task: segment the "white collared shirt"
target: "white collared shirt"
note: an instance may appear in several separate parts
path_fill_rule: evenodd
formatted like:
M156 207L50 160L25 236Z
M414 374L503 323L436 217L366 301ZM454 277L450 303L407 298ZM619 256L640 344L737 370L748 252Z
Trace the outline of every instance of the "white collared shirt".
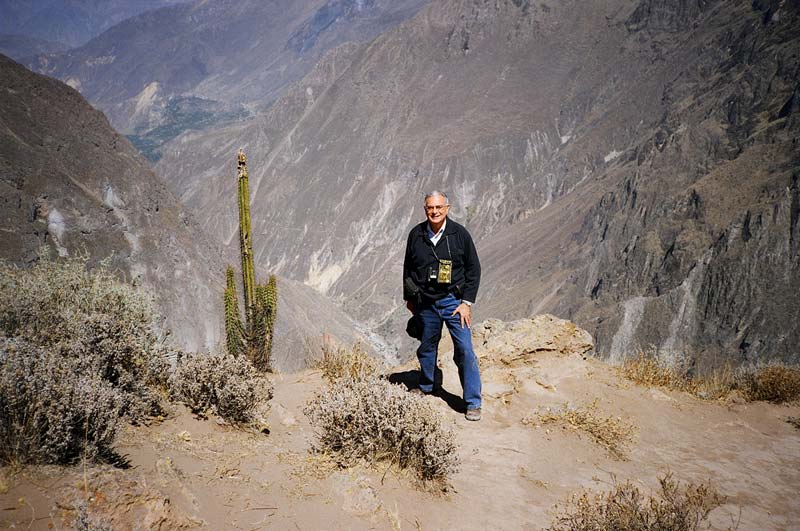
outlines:
M436 234L434 234L429 222L426 228L426 233L428 238L433 244L435 246L441 238L444 233L446 226L447 219L445 218L441 228Z

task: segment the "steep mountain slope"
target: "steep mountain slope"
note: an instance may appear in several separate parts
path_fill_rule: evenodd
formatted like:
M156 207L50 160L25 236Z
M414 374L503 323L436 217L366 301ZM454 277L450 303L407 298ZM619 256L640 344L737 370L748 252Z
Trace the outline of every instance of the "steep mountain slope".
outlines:
M146 11L177 3L186 0L137 0L132 2L128 0L38 0L34 2L29 0L0 0L0 33L19 34L34 38L62 42L70 47L79 46L121 21Z
M306 74L324 51L342 42L367 40L416 12L428 0L311 0L300 2L285 0L232 0L212 2L198 0L191 3L145 13L121 23L80 48L58 55L41 56L31 68L65 81L77 89L98 108L104 111L116 129L124 133L147 137L137 143L140 147L152 142L149 153L155 160L160 144L186 129L199 129L215 122L236 120L247 112L240 104L269 102L280 94L287 85ZM176 113L176 105L185 107L184 113Z
M599 352L616 357L653 344L669 356L690 355L715 362L721 355L751 361L768 357L797 360L798 325L797 172L798 3L608 1L604 3L442 0L367 44L342 46L328 53L312 72L260 116L228 128L184 135L169 144L157 168L218 242L234 244L235 211L219 207L221 166L238 145L247 147L253 169L253 214L262 243L255 249L260 261L341 300L349 310L388 336L402 329L399 279L405 233L421 216L423 191L443 187L453 199L452 216L472 229L483 257L485 278L477 310L480 316L506 316L550 310L572 317L597 336Z
M103 114L91 108L76 91L59 82L33 73L6 57L0 56L0 247L0 258L23 266L36 259L44 244L62 255L88 254L91 264L108 258L110 267L137 284L141 284L155 295L157 304L179 344L189 349L216 348L220 341L222 314L223 263L219 249L209 244L195 222L133 147L110 127ZM276 327L276 367L289 370L304 365L308 340L327 332L346 341L352 341L354 324L333 305L308 288L283 278L279 282L279 312ZM229 170L233 173L235 162L232 158Z
M59 82L33 73L3 56L0 60L2 87L0 94L0 117L2 141L0 149L0 185L2 189L2 258L23 264L35 259L41 244L51 245L62 255L79 253L85 250L94 261L111 256L111 267L123 271L129 279L146 285L157 293L159 306L177 336L188 346L195 348L218 341L219 329L212 314L196 311L196 307L213 308L217 303L222 274L219 256L198 234L199 230L190 217L127 141L112 130L104 116L90 107L78 93Z

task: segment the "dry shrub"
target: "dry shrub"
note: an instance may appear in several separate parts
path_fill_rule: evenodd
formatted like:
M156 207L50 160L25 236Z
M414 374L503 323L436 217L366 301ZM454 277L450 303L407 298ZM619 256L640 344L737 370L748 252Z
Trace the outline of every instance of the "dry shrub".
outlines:
M594 442L606 449L614 457L624 461L626 448L632 441L635 429L633 425L625 422L619 417L615 418L603 416L597 413L597 400L585 407L572 407L565 403L559 410L539 414L534 418L530 417L523 419L523 424L531 424L540 423L544 425L549 424L558 424L588 434Z
M235 357L225 354L186 353L181 356L171 379L171 386L174 396L184 402L197 414L204 415L210 411L227 420L235 422L250 422L257 407L272 398L272 387L270 382L258 372L248 360L243 357Z
M305 411L317 431L318 441L313 450L331 455L341 466L350 466L360 458L372 463L383 461L414 471L420 479L434 482L442 488L446 487L448 477L457 470L458 462L457 449L454 432L444 428L440 417L424 398L410 394L401 386L392 384L385 380L372 378L367 380L344 379L326 389L311 400Z
M82 456L93 458L109 455L119 417L140 421L161 412L168 374L168 351L156 330L157 317L146 297L116 279L102 266L91 272L85 271L84 258L52 259L45 256L34 267L24 270L0 264L0 445L4 449L0 458L5 462L71 463Z
M312 367L321 370L324 378L332 384L341 379L346 378L357 380L364 380L374 377L377 373L380 363L368 353L360 342L356 342L351 348L336 346L326 342L322 347L322 356L313 362Z
M17 464L32 463L46 463L63 464L71 463L84 456L90 459L111 455L111 450L121 412L132 397L120 392L95 372L84 372L77 358L65 358L21 340L14 340L0 337L0 450L0 462Z
M741 371L738 377L738 386L749 400L761 400L779 403L792 401L800 398L800 368L775 364L762 367L752 370Z
M692 375L688 368L673 367L655 357L640 353L637 357L626 360L619 369L624 377L641 385L665 387L669 389L687 392L700 398L709 400L726 399L734 393L738 393L747 400L754 401L761 400L779 403L800 399L800 369L779 364L773 364L751 367L742 367L735 371L729 364L703 375Z
M158 331L158 317L149 298L132 287L119 281L102 265L92 271L86 271L85 257L54 259L45 254L31 269L20 269L4 265L0 266L0 336L21 340L68 360L74 360L82 372L98 376L128 396L122 413L135 420L140 420L149 415L160 413L161 400L165 393L169 371L168 359L170 352Z
M725 503L725 499L711 486L706 483L681 485L668 474L659 478L660 492L656 495L646 496L635 486L629 482L617 484L608 492L593 495L588 493L573 496L568 500L567 509L556 517L554 523L549 529L553 531L603 531L607 530L624 531L696 531L707 519L711 511Z

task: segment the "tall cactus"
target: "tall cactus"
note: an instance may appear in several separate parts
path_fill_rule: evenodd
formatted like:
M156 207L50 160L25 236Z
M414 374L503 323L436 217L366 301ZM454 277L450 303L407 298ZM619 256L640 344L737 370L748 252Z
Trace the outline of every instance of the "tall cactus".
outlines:
M275 276L271 275L266 285L256 285L255 280L251 233L248 174L245 154L240 148L237 159L238 196L240 227L240 250L244 291L245 325L242 325L238 307L233 268L229 266L226 272L225 307L225 319L226 343L229 353L236 356L243 354L249 358L257 369L271 372L271 354L275 319L277 308L277 284Z
M240 230L240 248L242 275L243 280L245 312L248 334L253 334L253 329L255 302L255 280L253 260L249 198L249 178L246 161L246 155L241 148L238 153L237 175L238 179L238 199Z

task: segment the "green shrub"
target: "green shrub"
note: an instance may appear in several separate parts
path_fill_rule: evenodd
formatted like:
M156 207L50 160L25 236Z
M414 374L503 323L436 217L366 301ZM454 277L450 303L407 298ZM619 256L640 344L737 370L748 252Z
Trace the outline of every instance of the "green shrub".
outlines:
M434 481L444 487L449 476L456 471L459 463L454 433L444 428L440 417L425 399L408 393L402 386L392 384L384 380L374 378L365 380L342 379L319 394L309 404L304 411L318 431L318 443L313 447L316 451L330 455L342 466L351 466L357 459L365 459L369 462L387 461L402 468L413 470L420 479Z
M271 397L270 383L257 375L249 362L221 356L185 355L174 374L169 361L180 356L168 348L158 330L159 319L147 297L130 286L119 282L103 265L90 272L86 270L83 258L53 259L46 256L30 269L20 269L0 264L0 462L69 464L83 457L90 459L114 457L112 446L119 421L141 422L164 412L165 402L171 394L179 396L197 410L210 409L224 418L239 421L250 421L255 406Z

